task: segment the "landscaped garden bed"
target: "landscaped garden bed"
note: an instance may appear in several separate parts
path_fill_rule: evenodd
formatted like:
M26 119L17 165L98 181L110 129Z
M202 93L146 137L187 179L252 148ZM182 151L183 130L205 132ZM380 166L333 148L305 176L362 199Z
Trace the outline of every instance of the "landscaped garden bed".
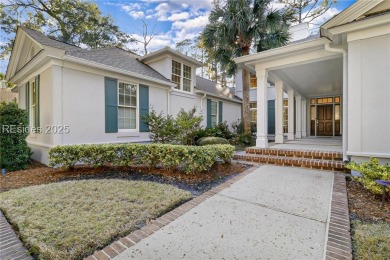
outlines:
M387 200L383 208L381 206L381 196L378 194L374 194L367 190L361 183L356 180L348 179L347 184L348 200L352 226L352 235L354 255L355 259L379 260L386 259L390 259L390 202Z
M204 192L248 168L244 164L229 163L233 150L231 146L190 147L166 145L102 145L57 147L51 151L58 168L51 168L33 161L26 170L12 172L0 177L0 185L2 202L0 209L14 227L25 245L34 256L40 259L79 259L89 255L134 230L140 228L151 219L156 218L187 200ZM222 157L226 160L217 160ZM187 169L196 169L191 172ZM175 157L183 159L178 161ZM65 158L62 162L61 155Z

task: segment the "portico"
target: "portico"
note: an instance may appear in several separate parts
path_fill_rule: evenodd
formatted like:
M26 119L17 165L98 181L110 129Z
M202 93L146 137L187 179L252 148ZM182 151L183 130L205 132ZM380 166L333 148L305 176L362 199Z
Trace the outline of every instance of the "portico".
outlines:
M275 88L275 143L284 143L286 139L290 141L311 136L343 136L342 118L343 76L343 53L328 52L325 46L331 42L325 38L315 38L303 43L293 44L280 48L270 50L245 57L238 58L237 62L241 65L254 71L257 77L257 131L256 146L262 148L268 148L267 117L267 84L272 84ZM283 131L283 101L287 102L288 106L287 112L288 132ZM287 100L283 98L287 94Z

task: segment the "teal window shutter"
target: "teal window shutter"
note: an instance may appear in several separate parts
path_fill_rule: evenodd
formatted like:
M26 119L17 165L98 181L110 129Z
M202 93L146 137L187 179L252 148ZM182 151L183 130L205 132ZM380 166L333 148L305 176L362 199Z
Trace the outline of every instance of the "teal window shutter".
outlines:
M39 128L40 126L40 75L39 75L35 77L35 92L34 96L35 100L34 119L34 126L35 128Z
M112 78L105 77L105 132L108 133L117 133L118 131L118 93L117 80Z
M148 125L144 122L143 117L149 114L149 86L140 84L139 87L139 128L140 132L149 132L149 128Z
M26 110L28 113L29 115L30 107L30 92L29 83L28 81L25 85L25 102Z
M211 127L211 100L209 99L207 99L207 127Z
M219 109L218 113L219 119L218 117L218 122L221 123L223 122L223 102L221 101L219 101Z

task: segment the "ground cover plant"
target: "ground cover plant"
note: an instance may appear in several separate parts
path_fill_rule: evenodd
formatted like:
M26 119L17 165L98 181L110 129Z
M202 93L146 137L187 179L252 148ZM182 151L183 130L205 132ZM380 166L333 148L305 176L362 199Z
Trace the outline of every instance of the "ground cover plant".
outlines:
M28 187L1 193L1 203L0 208L11 223L17 230L22 240L29 250L39 259L80 259L91 254L97 249L103 247L119 237L123 236L140 227L149 219L155 218L163 214L179 204L191 198L191 193L170 185L141 181L133 181L114 179L104 180L89 180L69 181Z

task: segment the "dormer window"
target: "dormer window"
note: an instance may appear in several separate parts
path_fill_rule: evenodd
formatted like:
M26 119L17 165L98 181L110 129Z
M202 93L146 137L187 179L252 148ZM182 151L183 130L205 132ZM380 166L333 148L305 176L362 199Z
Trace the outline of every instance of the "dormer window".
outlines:
M188 92L191 92L192 70L191 67L183 64L179 62L172 60L172 81L176 83L176 89Z

